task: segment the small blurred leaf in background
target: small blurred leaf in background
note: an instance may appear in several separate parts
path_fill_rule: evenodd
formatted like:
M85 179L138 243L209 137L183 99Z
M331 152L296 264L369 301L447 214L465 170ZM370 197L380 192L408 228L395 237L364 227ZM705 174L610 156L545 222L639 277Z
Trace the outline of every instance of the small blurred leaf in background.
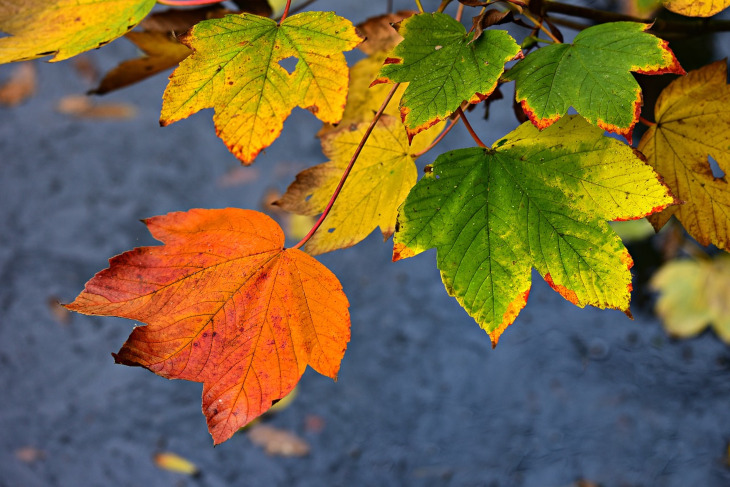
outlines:
M200 473L195 464L184 458L174 453L168 452L159 452L154 457L154 462L159 468L177 473L194 476Z
M685 338L697 335L710 325L724 342L730 344L730 280L730 256L721 255L712 259L702 260L683 260L671 261L660 268L651 281L651 287L660 293L656 305L656 312L662 320L667 331L670 335L681 338Z

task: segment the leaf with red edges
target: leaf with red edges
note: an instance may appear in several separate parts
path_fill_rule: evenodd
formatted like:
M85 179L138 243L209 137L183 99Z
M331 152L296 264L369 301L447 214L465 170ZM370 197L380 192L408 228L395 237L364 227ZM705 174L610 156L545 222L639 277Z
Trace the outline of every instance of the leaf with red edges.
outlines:
M362 41L351 22L330 12L305 12L287 17L279 25L274 20L246 13L199 22L180 40L194 51L173 73L164 95L160 123L165 126L185 118L203 109L215 108L214 120L218 136L224 141L231 152L245 164L250 164L261 151L275 141L282 131L284 122L294 108L298 106L309 110L324 123L337 123L341 119L347 95L348 73L344 52L352 49ZM296 58L297 62L291 74L280 63L290 58Z
M409 82L400 102L401 115L410 138L449 116L465 101L477 103L483 100L496 88L498 79L503 73L505 63L514 58L521 52L513 38L504 30L488 30L474 42L472 34L467 33L463 25L447 15L439 13L415 15L404 20L399 25L399 32L405 39L393 49L373 84L388 82Z
M527 122L488 149L476 148L461 149L441 155L412 190L399 210L397 229L394 238L394 260L410 257L433 247L437 247L437 263L446 288L489 335L495 347L501 334L526 304L531 283L531 268L536 268L550 286L575 305L618 309L629 313L632 259L620 239L608 225L607 220L640 218L675 203L675 199L653 170L628 146L610 138L578 116L568 116L541 132Z
M163 377L203 382L203 410L216 445L227 440L240 428L264 412L293 389L308 365L324 375L335 379L350 336L348 302L336 277L314 258L296 249L283 249L284 235L276 223L265 215L254 211L229 208L221 210L193 210L154 217L145 221L153 236L163 242L162 246L137 248L111 259L109 268L100 272L88 282L84 290L68 308L86 314L124 317L148 324L136 328L114 359L119 363L144 367Z
M640 87L630 72L646 74L685 73L665 41L645 32L651 24L624 22L602 24L585 29L576 36L572 44L554 44L543 47L531 53L518 63L502 77L507 81L516 80L516 99L535 126L542 130L554 123L572 107L591 123L605 130L623 135L631 143L633 129L638 120L642 103L642 96Z

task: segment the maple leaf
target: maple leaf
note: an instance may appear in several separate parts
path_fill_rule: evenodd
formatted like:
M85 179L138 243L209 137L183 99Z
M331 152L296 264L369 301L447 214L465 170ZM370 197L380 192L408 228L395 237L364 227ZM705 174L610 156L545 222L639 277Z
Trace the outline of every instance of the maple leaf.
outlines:
M507 81L516 81L516 99L535 126L542 129L554 123L572 107L590 122L605 130L623 135L631 143L633 129L638 120L642 101L641 88L630 72L646 74L685 73L665 41L645 32L651 24L624 22L614 22L589 27L578 34L572 44L554 44L542 47L526 56L502 77Z
M335 123L341 119L346 99L348 71L343 51L351 50L362 40L351 23L331 12L305 12L286 18L279 26L274 20L245 13L199 23L180 40L194 51L173 73L164 95L160 124L168 125L205 108L215 108L214 120L218 135L244 164L251 163L260 151L271 144L281 133L284 121L296 105L308 109L324 122ZM289 73L279 62L294 56L299 59L293 72Z
M671 208L651 217L650 221L658 231L674 214L694 238L703 245L713 244L722 249L728 249L730 242L730 194L725 176L715 177L707 157L711 155L725 174L730 170L730 87L726 84L727 76L726 60L706 66L672 82L660 95L655 106L656 125L649 128L640 141L638 148L646 156L648 161L662 176L677 197L686 204Z
M415 15L400 22L399 32L405 39L393 49L373 84L389 82L409 82L401 99L400 111L410 139L416 134L451 115L465 100L475 104L484 99L497 87L497 81L504 71L505 63L514 58L522 51L511 36L504 30L489 30L475 41L460 22L445 14L436 13Z
M686 260L672 261L666 264L652 277L651 287L660 293L656 303L656 312L662 319L665 327L670 335L685 338L697 335L710 325L724 342L730 344L730 308L727 297L730 291L730 257L723 255L711 260Z
M664 7L673 12L683 15L693 17L709 17L716 14L730 6L730 0L704 0L700 1L694 0L663 0Z
M177 65L190 54L190 49L179 42L173 37L166 33L154 32L130 32L124 35L144 53L143 57L122 62L118 66L107 73L93 93L98 94L104 94L131 85Z
M399 211L394 243L393 261L410 257L433 247L437 247L437 263L447 290L488 333L495 347L504 328L512 323L526 303L531 284L531 268L535 267L553 289L575 305L629 310L632 259L619 238L605 221L640 218L676 202L667 187L660 182L655 172L636 155L630 147L610 138L578 116L567 116L541 133L528 122L494 144L493 149L467 148L442 154L410 193Z
M264 412L294 388L308 364L322 374L335 379L350 336L348 302L336 277L325 267L307 254L296 249L283 249L284 233L268 216L253 211L230 208L221 210L193 210L154 217L145 221L153 236L163 242L163 246L137 248L111 259L109 268L100 272L87 283L84 290L68 308L85 314L118 316L148 323L134 330L115 358L118 363L142 366L164 377L203 382L203 410L215 443L220 443L231 437L237 430Z
M314 255L355 245L369 235L376 227L380 227L385 240L394 233L397 209L417 180L417 170L414 162L416 153L425 148L433 141L438 132L430 131L418 135L410 147L401 122L394 117L383 115L372 132L330 212L325 219L321 231L316 232L306 244L306 251ZM369 125L368 121L326 133L322 138L323 153L332 160L300 172L280 200L275 203L288 211L305 215L316 215L323 212L355 150ZM439 124L435 129L442 129L444 124Z
M32 59L55 54L51 62L64 60L88 50L97 48L121 36L131 29L145 17L155 4L156 0L86 0L82 2L75 0L1 0L0 5L0 31L12 35L0 38L0 63L5 63Z

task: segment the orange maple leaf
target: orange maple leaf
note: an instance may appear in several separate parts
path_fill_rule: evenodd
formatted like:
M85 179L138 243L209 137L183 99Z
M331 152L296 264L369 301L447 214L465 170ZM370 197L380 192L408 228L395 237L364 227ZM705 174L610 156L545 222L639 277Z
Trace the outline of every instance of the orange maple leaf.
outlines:
M325 266L298 249L284 249L284 234L278 225L267 216L255 211L229 208L220 210L195 209L144 220L153 236L165 244L161 246L137 248L110 259L110 267L100 272L87 283L84 290L68 308L85 314L117 316L142 321L148 325L135 328L115 358L118 363L144 367L163 377L203 382L203 409L213 441L218 444L228 439L240 428L264 412L293 389L308 364L320 373L335 379L350 336L349 304L336 277Z

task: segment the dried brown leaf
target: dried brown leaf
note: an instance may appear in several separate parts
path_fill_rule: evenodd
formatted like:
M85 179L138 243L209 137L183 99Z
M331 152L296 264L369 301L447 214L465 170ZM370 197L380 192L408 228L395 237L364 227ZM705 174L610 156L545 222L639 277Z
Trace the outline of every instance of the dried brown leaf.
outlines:
M33 447L23 447L15 450L15 455L17 459L25 463L32 463L44 459L46 455L44 451Z
M103 94L134 84L158 73L175 67L191 53L190 49L181 43L171 34L159 32L129 32L124 36L142 50L145 55L139 58L124 61L105 75L98 88L91 92L95 94Z
M305 456L309 454L310 450L309 444L304 440L298 436L290 432L262 424L257 424L248 430L248 436L252 443L263 448L266 453L270 455L293 457Z
M25 62L17 65L12 72L9 78L0 88L0 105L9 106L15 106L21 103L30 97L33 96L36 90L36 70L34 64L29 62Z
M71 95L61 98L55 108L58 112L80 118L95 119L132 119L136 114L136 106L124 103L94 103L85 95Z
M80 78L89 83L90 84L95 84L99 78L99 73L96 66L87 55L81 55L74 58L73 66Z
M188 9L170 9L152 14L145 18L138 26L145 32L153 32L165 34L171 34L176 36L181 35L187 31L194 25L201 21L216 18L220 18L227 14L235 13L218 5Z
M370 18L356 27L365 38L367 39L359 45L359 49L369 55L379 52L389 51L403 39L392 25L400 21L417 13L416 11L406 10L402 10L395 13L390 13Z

